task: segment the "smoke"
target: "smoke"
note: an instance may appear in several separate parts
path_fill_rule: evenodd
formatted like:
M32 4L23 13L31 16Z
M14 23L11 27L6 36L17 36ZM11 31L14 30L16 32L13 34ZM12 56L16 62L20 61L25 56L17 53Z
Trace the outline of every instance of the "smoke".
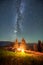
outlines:
M24 16L23 18L24 8L24 4L23 0L16 0L16 15L15 28L14 33L17 35L21 34L23 31L23 22Z

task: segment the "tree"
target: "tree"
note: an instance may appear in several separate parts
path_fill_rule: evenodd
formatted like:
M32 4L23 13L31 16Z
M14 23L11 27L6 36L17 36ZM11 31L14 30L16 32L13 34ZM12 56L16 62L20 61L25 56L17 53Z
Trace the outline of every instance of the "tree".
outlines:
M33 46L34 51L37 51L37 44L35 42Z
M38 51L41 52L42 51L42 47L41 42L42 41L38 40Z
M14 45L14 49L17 50L18 46L18 40L17 38Z
M26 42L23 37L20 45L20 48L26 49Z

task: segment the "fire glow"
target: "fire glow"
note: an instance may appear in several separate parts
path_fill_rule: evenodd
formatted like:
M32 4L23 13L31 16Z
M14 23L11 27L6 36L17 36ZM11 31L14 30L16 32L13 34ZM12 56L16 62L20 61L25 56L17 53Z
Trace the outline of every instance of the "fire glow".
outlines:
M24 52L24 49L18 48L17 50L21 52Z

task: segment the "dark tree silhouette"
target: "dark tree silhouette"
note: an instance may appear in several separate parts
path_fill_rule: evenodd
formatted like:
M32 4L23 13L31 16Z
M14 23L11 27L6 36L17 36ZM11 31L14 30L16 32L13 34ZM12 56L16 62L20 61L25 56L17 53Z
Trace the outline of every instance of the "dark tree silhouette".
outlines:
M41 52L42 51L41 42L42 41L38 40L38 51Z

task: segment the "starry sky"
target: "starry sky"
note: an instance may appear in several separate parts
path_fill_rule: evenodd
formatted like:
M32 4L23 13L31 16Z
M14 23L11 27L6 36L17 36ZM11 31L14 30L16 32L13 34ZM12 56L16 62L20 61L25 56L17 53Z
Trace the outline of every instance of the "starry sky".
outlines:
M23 16L24 16L23 24L23 28L22 26L23 30L21 37L19 34L18 37L19 41L23 36L25 38L27 42L37 42L38 40L42 40L43 42L43 0L24 0L25 5L24 10ZM16 36L14 32L15 23L16 9L16 0L0 0L0 41L14 41L16 38Z

